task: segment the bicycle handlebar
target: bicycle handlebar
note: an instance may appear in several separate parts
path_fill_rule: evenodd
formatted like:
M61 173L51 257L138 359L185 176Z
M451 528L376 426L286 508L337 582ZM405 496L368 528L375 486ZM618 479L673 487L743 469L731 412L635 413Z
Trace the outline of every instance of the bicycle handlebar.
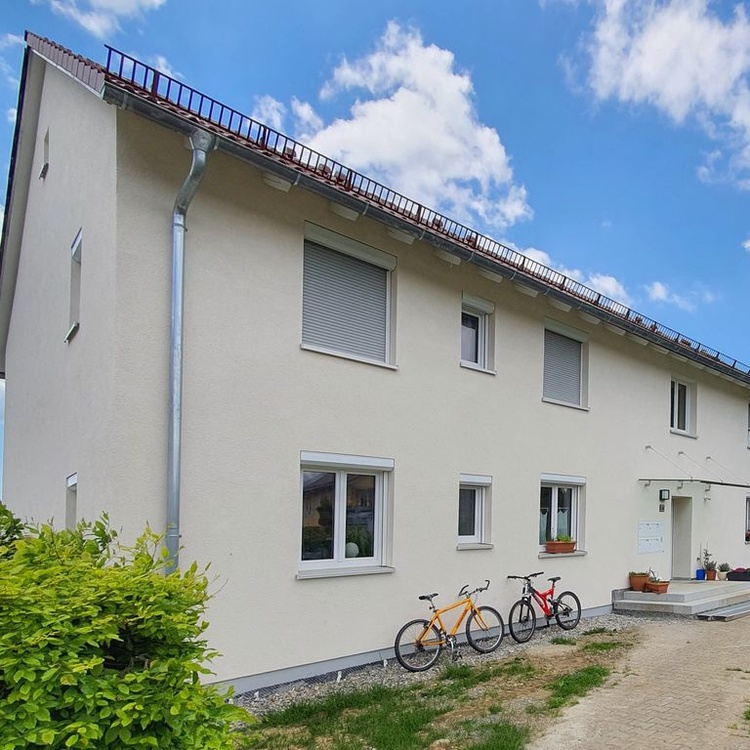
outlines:
M472 591L468 591L468 584L464 584L464 585L458 593L458 597L468 597L486 590L490 587L490 580L485 578L485 587L478 587Z
M530 579L538 576L543 575L544 571L534 573L523 576L513 575L508 575L507 578L510 579L531 580Z

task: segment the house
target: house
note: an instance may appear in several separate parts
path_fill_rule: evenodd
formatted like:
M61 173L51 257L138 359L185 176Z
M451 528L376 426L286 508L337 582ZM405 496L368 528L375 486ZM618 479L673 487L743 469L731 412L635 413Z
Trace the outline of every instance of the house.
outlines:
M6 379L6 439L3 496L16 514L68 524L106 512L127 537L149 525L165 532L172 558L209 564L214 579L208 636L223 656L215 662L216 678L246 690L388 657L399 625L426 610L417 595L438 591L446 604L463 583L493 582L482 600L506 613L519 592L506 575L544 570L578 593L587 615L610 611L613 590L625 588L629 569L653 569L665 577L692 578L702 546L736 565L750 565L750 369L326 157L112 48L102 66L33 34L27 35L2 247L0 287L0 369ZM543 541L560 534L576 537L577 549L568 555L545 554Z

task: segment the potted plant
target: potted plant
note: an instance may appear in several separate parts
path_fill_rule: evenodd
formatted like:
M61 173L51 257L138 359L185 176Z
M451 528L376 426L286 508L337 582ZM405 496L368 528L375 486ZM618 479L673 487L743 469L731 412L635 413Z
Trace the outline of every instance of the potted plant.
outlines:
M635 591L643 591L646 584L649 580L649 572L644 572L630 571L629 576L630 588Z
M728 572L731 570L730 565L726 562L722 562L718 567L717 578L720 580L726 580Z
M652 593L659 594L663 594L667 592L669 584L669 581L665 581L657 579L651 579L646 582L645 586L645 590Z
M743 567L738 567L728 572L727 576L727 580L734 581L750 581L750 571Z
M711 554L707 548L704 548L703 553L703 567L705 571L706 580L716 580L717 564L713 559Z
M576 543L570 536L560 534L553 540L547 540L545 543L545 551L549 553L569 553L574 551Z

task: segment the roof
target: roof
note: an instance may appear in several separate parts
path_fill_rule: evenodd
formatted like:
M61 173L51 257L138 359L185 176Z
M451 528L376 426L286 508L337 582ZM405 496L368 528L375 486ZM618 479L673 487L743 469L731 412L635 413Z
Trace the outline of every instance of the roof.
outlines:
M410 244L415 239L426 241L451 262L471 262L495 280L511 279L529 294L546 296L557 309L575 310L594 323L602 322L615 333L624 334L661 352L710 370L750 387L750 366L674 330L586 286L461 223L399 193L159 71L108 45L106 64L102 66L27 31L26 40L28 47L114 105L127 108L187 135L199 127L218 136L218 148L258 166L282 190L297 185L329 199L352 218L366 214L391 228L394 237ZM4 254L6 238L4 231L0 249ZM13 185L10 175L8 196Z

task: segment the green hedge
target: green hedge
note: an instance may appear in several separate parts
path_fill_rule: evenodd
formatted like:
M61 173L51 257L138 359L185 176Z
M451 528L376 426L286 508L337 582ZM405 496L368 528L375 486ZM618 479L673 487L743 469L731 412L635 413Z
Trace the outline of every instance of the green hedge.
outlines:
M200 675L209 673L204 663L214 656L201 636L207 625L202 620L208 595L206 576L193 565L187 571L165 575L160 539L148 530L131 549L120 545L106 518L94 523L81 522L75 530L56 530L47 524L26 529L0 504L0 749L35 747L68 748L230 748L244 735L233 722L249 720L246 712L227 703L217 690L200 685Z

